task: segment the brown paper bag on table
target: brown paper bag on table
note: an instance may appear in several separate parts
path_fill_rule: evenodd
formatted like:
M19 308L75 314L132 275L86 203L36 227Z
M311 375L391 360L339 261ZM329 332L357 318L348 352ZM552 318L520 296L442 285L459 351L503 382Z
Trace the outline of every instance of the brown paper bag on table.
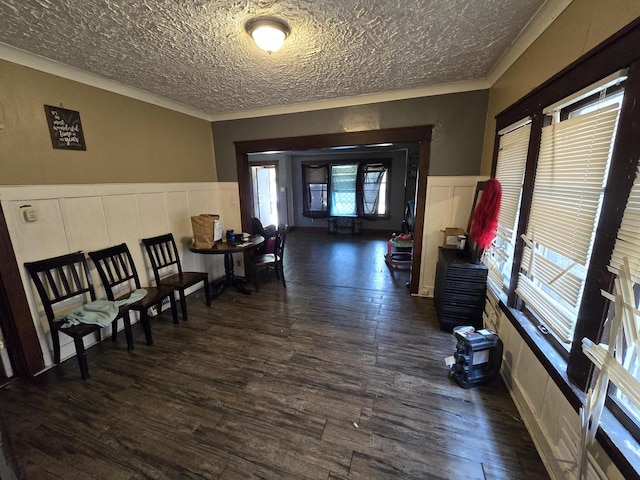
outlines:
M192 216L191 220L194 237L194 244L195 248L211 248L214 242L214 222L219 219L219 215L209 214L201 214L196 216Z

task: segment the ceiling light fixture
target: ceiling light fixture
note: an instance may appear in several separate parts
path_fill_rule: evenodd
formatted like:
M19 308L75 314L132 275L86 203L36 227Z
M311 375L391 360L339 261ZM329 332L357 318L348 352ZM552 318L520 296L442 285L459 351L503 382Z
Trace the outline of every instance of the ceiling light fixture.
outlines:
M251 35L258 47L270 53L278 50L283 45L284 41L290 32L288 25L281 20L273 18L259 18L247 22L246 27L247 32Z

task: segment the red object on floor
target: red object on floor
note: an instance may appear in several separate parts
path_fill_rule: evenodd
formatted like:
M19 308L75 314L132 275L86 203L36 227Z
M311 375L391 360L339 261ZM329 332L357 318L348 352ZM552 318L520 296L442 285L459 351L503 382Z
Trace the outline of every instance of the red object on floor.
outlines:
M500 183L495 179L489 179L486 183L483 193L473 215L470 236L472 241L476 243L479 248L484 249L490 246L494 238L498 223L498 216L500 209L502 190Z

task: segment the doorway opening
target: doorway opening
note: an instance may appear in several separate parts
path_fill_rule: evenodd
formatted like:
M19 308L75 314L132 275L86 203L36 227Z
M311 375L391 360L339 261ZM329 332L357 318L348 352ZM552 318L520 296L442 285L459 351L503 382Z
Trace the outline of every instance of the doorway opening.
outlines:
M253 202L252 195L253 191L249 158L249 154L277 151L300 151L334 147L379 145L385 143L419 143L419 150L416 168L416 184L414 234L414 248L411 269L410 292L418 295L422 255L422 241L424 222L424 213L429 162L432 125L421 126L352 132L257 140L239 141L235 142L238 180L240 199L240 210L243 229L249 229Z
M278 204L278 191L277 164L273 163L262 163L260 164L251 164L252 202L252 215L260 220L263 225L279 225Z

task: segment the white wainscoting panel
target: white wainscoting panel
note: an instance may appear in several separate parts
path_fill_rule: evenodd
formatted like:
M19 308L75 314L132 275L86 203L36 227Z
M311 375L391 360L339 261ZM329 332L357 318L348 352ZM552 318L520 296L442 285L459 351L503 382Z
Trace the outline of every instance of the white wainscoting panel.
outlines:
M82 250L86 252L102 248L109 246L108 239L109 239L103 203L100 196L86 197L64 198L60 199L60 204L62 212L64 226L68 242L69 248L71 252Z
M190 216L202 213L212 213L220 215L223 224L239 230L241 226L237 183L202 182L198 183L154 184L51 185L45 186L0 186L0 196L16 258L19 266L27 262L65 254L79 250L88 252L125 242L129 246L143 284L153 284L153 276L141 243L142 238L172 232L177 242L184 270L207 270L211 281L224 276L224 263L221 255L197 255L188 250L192 235ZM21 268L22 280L42 349L46 366L51 366L53 360L50 332L40 302L27 272ZM61 335L61 359L76 355L71 338ZM98 298L105 298L105 293L94 266L89 262ZM38 217L35 222L27 222L22 214L26 206L36 209ZM96 339L86 338L85 345L90 346ZM103 336L110 335L110 330L106 329ZM237 273L243 274L243 266Z
M183 269L186 271L197 271L203 268L196 264L195 255L187 249L192 242L192 229L190 217L206 212L207 204L207 191L192 191L184 192L170 192L165 195L167 221L169 225L169 229L173 234L181 256L183 260ZM146 264L150 275L152 275L152 271L150 265ZM184 211L190 211L190 216L184 215Z
M438 247L442 245L443 235L443 230L448 227L458 227L466 230L475 193L477 182L486 179L486 177L470 176L430 176L427 180L427 187L425 207L425 217L422 248L422 258L419 288L419 295L433 297L436 267L438 256Z
M579 415L574 409L505 315L501 313L499 334L504 346L501 374L543 461L551 478L556 479L576 479L580 428ZM623 476L604 451L597 441L589 450L587 479L609 479L622 480Z
M154 237L170 231L170 229L167 212L167 206L165 202L165 192L142 193L138 197L139 212L141 221L143 238Z
M71 252L66 236L60 203L57 199L43 199L41 200L34 200L11 202L8 206L3 199L4 210L14 250L24 253L21 259L25 262L64 254ZM22 213L26 204L37 210L38 222L26 223Z
M102 197L103 204L108 234L108 238L100 248L123 243L130 245L136 239L143 238L138 203L138 197L134 194L127 194L123 195L114 195ZM133 247L131 245L129 248L133 251Z
M520 348L520 355L515 359L514 368L514 377L529 406L536 418L541 418L544 403L546 398L547 388L550 378L541 364L537 360L530 348ZM512 337L511 341L515 340Z
M228 183L218 183L219 198L224 229L232 229L236 232L241 232L241 219L239 207L239 198L238 183L226 182ZM241 276L245 275L244 262L244 254L234 254L235 273Z

